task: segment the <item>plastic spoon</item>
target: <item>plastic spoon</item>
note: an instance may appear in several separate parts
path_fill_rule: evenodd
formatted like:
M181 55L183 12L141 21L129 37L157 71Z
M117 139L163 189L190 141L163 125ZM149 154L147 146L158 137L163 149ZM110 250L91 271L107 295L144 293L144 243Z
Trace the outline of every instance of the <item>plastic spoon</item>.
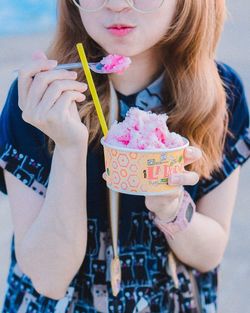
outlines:
M101 61L97 62L88 63L89 68L94 72L101 74L109 74L114 73L121 74L128 68L131 63L131 59L128 57L123 56L114 54L110 54L102 59ZM82 68L82 66L81 61L77 63L60 64L54 68L56 69L54 70L63 69L75 69ZM14 73L18 73L18 70L15 70Z

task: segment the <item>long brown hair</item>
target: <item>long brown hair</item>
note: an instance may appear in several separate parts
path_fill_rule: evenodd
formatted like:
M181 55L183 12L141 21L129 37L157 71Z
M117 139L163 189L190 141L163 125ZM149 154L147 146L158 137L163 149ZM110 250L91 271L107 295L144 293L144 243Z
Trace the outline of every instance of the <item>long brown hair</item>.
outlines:
M215 61L215 52L225 18L225 0L177 0L177 7L172 24L164 38L157 44L162 57L162 64L165 69L164 108L169 117L168 122L169 129L176 132L189 139L191 145L199 147L203 152L203 159L194 163L188 168L199 173L202 177L209 178L212 172L220 168L223 149L228 128L228 116L226 104L226 96L222 81L219 75ZM83 26L78 10L71 0L59 0L58 5L58 26L53 43L49 50L49 57L57 59L59 63L75 62L78 58L75 46L78 41L84 44L88 60L94 62L104 56L104 51L93 39L89 37ZM89 142L91 143L99 139L102 135L90 94L86 93L87 100L78 105L79 114L89 131ZM108 121L110 89L107 76L96 74L94 78L105 115ZM78 75L80 81L85 81L81 70Z

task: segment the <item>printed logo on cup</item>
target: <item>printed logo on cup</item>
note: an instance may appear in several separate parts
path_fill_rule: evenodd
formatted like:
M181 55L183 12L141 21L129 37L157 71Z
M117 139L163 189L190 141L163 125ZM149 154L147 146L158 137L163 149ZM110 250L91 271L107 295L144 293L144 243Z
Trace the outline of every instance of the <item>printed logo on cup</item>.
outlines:
M184 150L189 144L188 140L184 138L185 140L185 145L174 149L148 150L135 150L118 147L110 146L102 139L101 142L104 146L104 150L106 174L106 181L108 188L122 193L140 195L154 195L167 193L172 191L177 187L168 185L168 178L171 174L185 171L184 170Z

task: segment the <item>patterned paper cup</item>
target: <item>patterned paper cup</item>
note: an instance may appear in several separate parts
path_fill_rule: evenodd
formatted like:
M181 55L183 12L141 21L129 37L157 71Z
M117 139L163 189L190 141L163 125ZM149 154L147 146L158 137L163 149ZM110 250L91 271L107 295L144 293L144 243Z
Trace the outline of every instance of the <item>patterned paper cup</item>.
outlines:
M176 189L176 186L168 185L168 178L171 174L185 171L184 170L184 149L189 145L189 141L184 137L184 145L176 148L168 149L142 150L131 149L113 146L106 143L102 137L101 142L104 148L106 179L107 187L113 190L121 193L139 195L159 195L168 193Z

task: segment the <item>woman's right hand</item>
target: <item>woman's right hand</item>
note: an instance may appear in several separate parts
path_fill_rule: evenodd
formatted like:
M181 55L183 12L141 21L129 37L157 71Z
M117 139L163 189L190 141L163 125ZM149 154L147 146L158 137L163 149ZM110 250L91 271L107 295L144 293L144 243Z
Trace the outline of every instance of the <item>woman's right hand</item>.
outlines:
M52 70L57 66L57 61L52 60L48 60L44 53L38 59L34 60L27 66L23 68L19 71L18 82L19 106L22 111L22 118L27 122L39 129L53 140L57 144L65 147L78 145L83 140L88 138L88 131L85 125L82 123L77 109L76 102L82 102L86 98L83 92L87 90L87 85L76 81L77 73L65 70Z

